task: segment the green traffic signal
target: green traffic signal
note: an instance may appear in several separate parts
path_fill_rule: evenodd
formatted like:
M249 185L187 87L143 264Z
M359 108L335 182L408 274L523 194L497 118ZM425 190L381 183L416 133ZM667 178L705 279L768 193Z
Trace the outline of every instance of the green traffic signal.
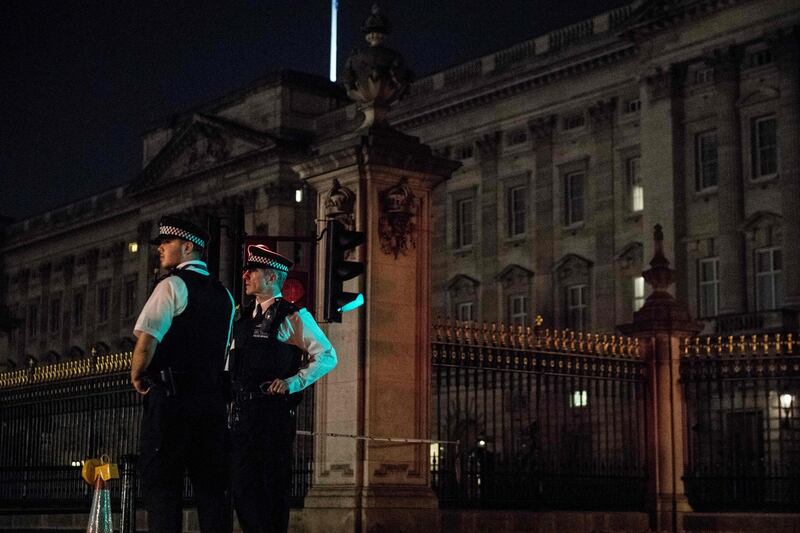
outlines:
M362 262L344 260L346 252L364 243L365 239L365 233L346 229L344 225L338 221L332 220L327 223L327 236L325 252L326 259L325 268L324 309L324 318L330 322L341 322L341 314L357 307L363 302L363 295L344 291L343 282L354 278L364 273L365 268Z

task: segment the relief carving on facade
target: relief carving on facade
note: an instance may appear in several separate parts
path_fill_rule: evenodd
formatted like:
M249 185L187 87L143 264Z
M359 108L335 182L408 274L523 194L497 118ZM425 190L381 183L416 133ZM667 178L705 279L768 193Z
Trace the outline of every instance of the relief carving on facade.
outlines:
M325 214L326 218L336 220L342 223L347 229L351 230L355 228L354 214L354 210L356 195L351 189L340 184L339 180L334 178L332 187L325 197L324 204Z
M397 185L381 192L379 196L380 203L379 236L382 251L388 255L394 255L396 260L401 253L405 255L407 250L416 246L414 235L416 228L414 221L416 198L407 183L407 177L402 177Z
M202 134L195 141L188 152L184 170L186 172L193 172L213 165L228 158L230 151L227 141L221 134L208 128L202 128Z

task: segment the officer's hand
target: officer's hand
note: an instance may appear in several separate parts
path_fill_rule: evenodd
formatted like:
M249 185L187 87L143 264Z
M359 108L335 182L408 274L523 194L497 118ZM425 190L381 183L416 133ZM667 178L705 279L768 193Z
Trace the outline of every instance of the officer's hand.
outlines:
M149 392L150 388L146 383L144 379L143 375L131 373L131 382L136 391L141 395L145 395Z
M267 389L266 394L270 395L274 395L285 394L288 392L288 387L285 381L281 379L274 379L271 383Z

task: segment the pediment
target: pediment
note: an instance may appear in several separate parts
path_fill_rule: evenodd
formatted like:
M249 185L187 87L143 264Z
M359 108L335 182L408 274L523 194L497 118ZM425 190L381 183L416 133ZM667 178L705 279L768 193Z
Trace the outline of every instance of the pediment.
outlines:
M446 290L453 295L474 295L475 292L480 283L475 279L463 274L457 274L447 283Z
M555 265L554 271L573 270L588 270L593 266L593 262L577 254L567 254L560 259Z
M639 242L631 242L624 247L617 256L617 259L623 268L635 265L640 265L643 261L643 245Z
M771 87L762 87L757 90L739 98L737 102L737 106L742 107L760 103L767 101L776 99L780 97L780 92L778 89Z
M221 118L195 114L179 129L156 156L148 163L132 187L137 191L158 187L179 180L184 177L206 171L225 164L249 153L276 147L280 140L273 136Z
M517 264L510 264L503 269L497 276L497 280L505 284L515 284L524 283L534 276L534 272Z
M745 220L740 229L745 233L751 233L760 229L782 225L783 218L781 215L767 211L758 211Z

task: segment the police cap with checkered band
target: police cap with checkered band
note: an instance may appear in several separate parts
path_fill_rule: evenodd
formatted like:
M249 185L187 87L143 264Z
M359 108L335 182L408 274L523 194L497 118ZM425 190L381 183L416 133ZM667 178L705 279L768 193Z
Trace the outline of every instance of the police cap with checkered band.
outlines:
M196 246L205 249L208 245L210 237L209 233L204 229L191 222L172 216L163 216L159 223L159 235L149 242L157 245L166 240L177 238L193 243Z
M268 268L286 272L292 267L293 263L290 259L278 253L273 251L267 246L263 244L247 245L247 255L244 269L264 268Z

